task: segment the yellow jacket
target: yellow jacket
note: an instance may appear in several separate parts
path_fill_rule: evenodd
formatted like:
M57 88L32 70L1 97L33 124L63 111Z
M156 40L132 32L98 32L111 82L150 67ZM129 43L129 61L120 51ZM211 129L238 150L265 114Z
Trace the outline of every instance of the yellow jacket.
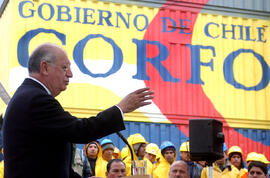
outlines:
M212 169L212 177L215 178L221 178L224 173L222 173L224 172L220 170L219 166L215 163L214 162ZM205 169L204 167L201 173L201 178L208 178L209 176L209 167L205 167Z
M3 178L4 176L4 161L3 159L0 163L0 178Z
M108 162L101 157L102 158L98 158L96 163L95 170L95 176L100 177L106 178L107 164Z
M147 175L151 175L153 177L154 168L154 164L148 159L146 158L143 159L146 160L147 168Z
M99 143L97 142L95 143L98 145L98 149L99 149L96 162L95 167L95 176L98 176L106 178L106 174L105 176L106 171L106 167L105 167L105 171L103 174L104 169L103 168L105 163L103 162L105 161L102 156L102 149ZM84 148L84 153L87 160L87 156L86 152L87 146L89 144L86 144ZM90 165L88 161L87 161L89 168L90 166ZM107 160L106 162L106 166L107 166Z
M231 165L231 170L230 172L228 168L226 168L223 172L222 178L241 178L241 176L245 174L247 171L248 173L247 169L244 168L240 169L240 170L235 167L236 166Z
M160 162L154 171L153 176L153 178L168 178L170 166L169 162L167 162L167 160L163 157L162 153L160 157ZM176 154L177 154L175 150L174 162L176 158Z
M126 146L128 150L128 154L126 158L125 157L124 162L126 165L126 174L127 176L131 176L131 168L132 162L130 148L129 150L128 146ZM137 143L135 143L136 141L136 139L132 139L138 135L136 134L133 135L130 135L128 138L129 146L130 144L134 157L134 161L138 160L138 159L133 148L133 145Z
M131 167L132 163L131 154L129 148L128 149L128 156L125 158L124 162L126 165L126 174L127 176L131 176ZM134 160L138 160L138 159L134 151L132 146L131 146L134 157Z

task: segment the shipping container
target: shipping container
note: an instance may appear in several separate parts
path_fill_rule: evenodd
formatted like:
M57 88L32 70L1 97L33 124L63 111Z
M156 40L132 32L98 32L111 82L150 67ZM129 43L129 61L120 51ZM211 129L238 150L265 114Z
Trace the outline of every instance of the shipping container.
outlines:
M57 97L64 108L75 116L83 118L93 115L117 103L128 93L141 87L147 86L155 91L155 97L152 104L125 115L126 129L123 133L126 137L134 133L141 133L148 141L159 144L163 141L170 140L176 145L178 150L181 143L189 139L189 119L202 119L209 118L216 119L222 122L227 146L238 145L244 150L244 159L248 153L254 151L265 154L270 160L270 91L270 4L269 0L232 0L228 1L210 0L137 0L53 0L3 0L0 12L0 69L1 73L0 80L11 96L16 89L28 75L27 68L28 57L36 46L45 42L55 43L63 47L67 52L72 64L73 77L67 90ZM117 147L121 148L125 146L118 136L114 134L107 137L112 139ZM0 101L1 108L5 107L4 101Z

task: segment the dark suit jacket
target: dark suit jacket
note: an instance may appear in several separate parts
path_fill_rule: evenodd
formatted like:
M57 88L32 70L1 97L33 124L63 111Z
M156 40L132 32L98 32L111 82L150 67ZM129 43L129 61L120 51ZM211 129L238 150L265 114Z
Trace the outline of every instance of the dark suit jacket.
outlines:
M26 79L17 90L11 100L7 108L3 126L4 160L4 174L5 178L65 178L74 177L71 167L71 160L72 148L71 143L87 143L115 132L125 129L120 110L114 106L100 113L95 117L79 119L64 111L62 107L56 99L47 93L45 89L38 83L31 79Z

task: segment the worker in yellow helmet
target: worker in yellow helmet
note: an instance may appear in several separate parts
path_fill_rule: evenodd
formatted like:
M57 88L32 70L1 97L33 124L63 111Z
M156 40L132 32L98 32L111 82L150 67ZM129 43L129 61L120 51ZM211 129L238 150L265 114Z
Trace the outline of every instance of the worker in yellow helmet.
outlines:
M135 134L131 135L130 135L127 140L130 145L131 146L135 162L137 160L143 160L144 158L146 146L147 142L148 143L142 135L138 133ZM124 162L126 165L127 172L126 170L127 176L129 176L131 175L131 164L132 166L131 153L129 149L128 151L128 155L124 161Z
M120 150L115 146L113 154L113 159L120 159L121 155Z
M247 169L244 168L244 164L243 155L242 149L238 146L231 146L229 149L227 154L231 165L227 167L224 171L224 176L221 177L224 178L239 177L243 176L247 171L248 173Z
M269 162L266 157L262 154L254 152L250 152L247 156L246 160L248 168L249 166L252 162L260 162L266 166L262 166L264 167L267 167L269 163ZM248 172L245 173L245 174L240 177L242 178L248 178Z
M179 149L180 157L180 158L186 162L187 162L191 161L190 156L190 154L189 141L185 141L187 142L183 142L180 147Z
M249 164L248 169L248 178L268 178L268 164L264 164L263 162L257 161L253 161Z
M158 145L157 145L154 143L149 143L146 147L146 151L144 160L148 161L147 162L147 175L149 175L153 176L154 166L156 159L157 154L159 153L159 149Z
M179 149L179 152L181 160L185 161L188 166L189 170L189 173L190 177L195 178L200 178L202 169L204 168L199 164L192 161L191 162L190 156L190 152L189 141L187 141L182 143Z

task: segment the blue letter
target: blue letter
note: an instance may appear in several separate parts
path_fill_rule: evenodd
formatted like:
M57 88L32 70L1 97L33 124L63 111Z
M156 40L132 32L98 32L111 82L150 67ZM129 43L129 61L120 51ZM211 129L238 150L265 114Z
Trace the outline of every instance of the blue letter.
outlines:
M232 38L230 39L235 39L235 25L230 25L232 26L232 30L226 30L226 24L222 24L223 28L223 38L226 39L227 39L226 36L227 31L228 32L232 32Z
M68 13L70 12L70 8L67 6L58 6L58 16L57 21L70 21L71 19L71 15ZM62 18L62 14L66 14L67 18L65 19ZM65 11L63 10L61 9L65 9Z
M263 89L268 85L270 76L270 71L269 67L262 56L251 49L240 49L238 50L233 52L229 54L226 58L224 62L223 71L224 69L224 77L227 82L235 87L235 88L247 90L255 90L257 91ZM255 86L249 87L244 86L244 85L237 82L234 77L233 68L233 63L236 57L242 53L250 53L254 55L258 60L261 64L262 68L262 78L260 82L260 83Z
M112 14L110 11L101 10L97 10L99 11L99 21L98 25L103 25L103 18L105 20L108 26L113 26L110 21L109 19L111 18ZM106 12L107 13L107 17L105 17L103 16L103 12Z
M180 79L172 77L168 70L161 64L161 60L162 61L166 60L169 55L169 53L168 48L159 42L158 41L154 41L142 40L132 39L132 42L136 44L137 46L137 74L133 76L133 78L143 80L150 80L149 76L147 76L146 71L146 62L150 62L159 72L161 76L164 81L175 82L180 82ZM146 50L147 44L155 45L159 48L160 54L157 56L153 58L148 58L146 53L148 52Z
M118 22L119 24L118 19L118 17L120 17L126 26L128 30L129 28L129 21L131 13L127 13L128 19L127 17L127 22L126 20L121 13L122 12L117 12L117 16L116 19L117 17L116 27L119 28Z
M187 24L191 24L191 21L188 19L180 19L180 32L178 33L185 34L191 34L190 28L189 28ZM183 31L186 29L189 29L188 32ZM184 26L184 21L185 22L188 22L186 23L185 24Z
M30 15L27 16L23 14L23 8L26 3L30 3L34 8L34 4L30 1L22 1L21 3L20 1L19 8L19 12L20 16L24 17L22 18L27 18L35 16L34 15L35 10L30 10L32 9L28 10L31 12Z
M81 23L80 20L80 9L82 8L78 7L74 7L76 10L76 21L73 22L77 23Z
M187 80L187 83L196 84L204 84L204 83L201 79L200 75L201 73L200 68L201 64L203 66L210 66L212 71L213 71L213 59L210 60L210 62L206 63L201 62L200 59L200 50L203 49L208 49L212 50L213 56L214 57L216 56L215 52L215 48L213 46L209 46L193 45L188 44L187 47L189 47L191 50L191 76L190 80Z
M163 25L162 32L174 32L176 29L176 22L172 19L169 17L161 17L162 21L162 27ZM170 21L172 25L171 26L167 25L167 20L169 20ZM171 27L172 29L171 30L167 30L167 27Z
M55 34L57 38L61 40L62 44L65 45L66 43L66 39L65 35L54 30L40 28L38 29L37 29L29 31L19 40L17 49L18 61L21 66L26 67L28 66L28 57L29 59L28 47L31 39L33 38L40 33L51 33Z
M147 28L148 24L148 18L144 15L136 15L133 22L135 27L138 31L143 31ZM140 18L140 16L144 18L145 20L145 26L141 29L139 29L137 25L137 20L139 16Z
M238 25L239 29L239 36L238 40L243 40L243 26L242 25Z
M51 20L54 15L55 11L54 13L54 9L52 5L47 3L43 3L43 4L39 6L38 11L39 16L44 20L47 21ZM45 19L42 13L42 9L44 5L48 5L50 9L50 14L49 18L46 19L46 17Z
M89 10L93 12L94 14L95 12L95 10L90 8L83 8L84 12L84 20L83 24L95 24L95 20L91 22L88 22L87 18L88 16L92 18L93 18L92 13L90 14L87 13Z
M256 41L256 39L251 39L250 36L250 26L247 26L245 27L246 31L246 41Z
M257 27L258 30L258 42L263 42L263 43L266 43L266 40L262 41L262 37L264 36L264 33L263 32L265 32L265 29L263 27ZM262 31L264 31L262 32Z
M116 72L121 68L123 61L123 55L121 50L112 39L104 36L100 34L90 34L83 39L77 43L74 49L73 56L75 62L79 68L81 72L95 78L100 77L106 77ZM112 47L114 52L113 65L111 69L106 73L101 73L95 74L89 71L85 65L83 59L83 53L86 43L90 40L95 38L99 38L99 37L103 39L110 44L111 44Z
M210 25L214 25L218 27L219 27L219 24L218 24L212 22L208 23L205 27L204 30L205 35L209 37L214 39L219 37L219 35L215 36L212 36L209 32L209 27ZM215 31L217 31L216 29Z

